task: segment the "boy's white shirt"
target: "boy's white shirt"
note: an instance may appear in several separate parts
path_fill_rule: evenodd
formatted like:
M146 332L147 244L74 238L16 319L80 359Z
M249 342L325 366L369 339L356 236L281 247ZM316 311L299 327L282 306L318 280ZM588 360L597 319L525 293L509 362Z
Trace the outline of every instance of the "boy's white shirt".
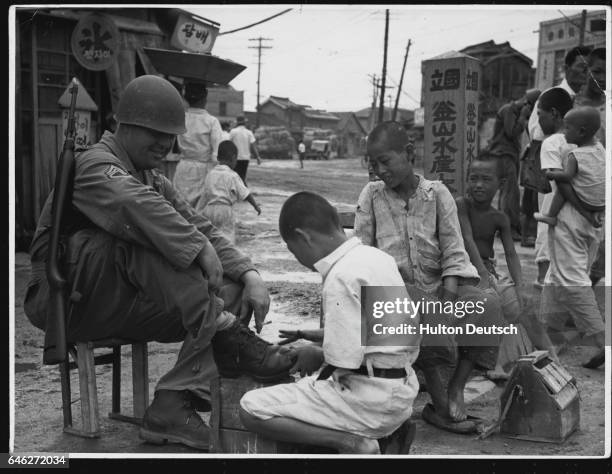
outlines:
M417 337L414 346L363 346L361 336L361 286L386 286L405 287L394 258L379 249L363 245L357 237L352 237L328 255L314 264L314 268L323 276L323 298L324 332L323 349L326 362L335 366L350 369L355 369L366 364L366 359L376 368L409 368L416 359L419 351ZM411 299L407 291L405 297Z

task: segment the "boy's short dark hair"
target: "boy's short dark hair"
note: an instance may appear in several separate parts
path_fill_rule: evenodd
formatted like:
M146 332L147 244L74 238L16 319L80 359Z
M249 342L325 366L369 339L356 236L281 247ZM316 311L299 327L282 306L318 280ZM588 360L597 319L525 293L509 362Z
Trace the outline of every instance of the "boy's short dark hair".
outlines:
M555 109L563 116L573 107L573 100L567 91L560 87L554 87L542 93L539 98L539 105L543 110L548 111Z
M375 127L368 136L367 140L368 144L376 143L385 138L389 149L400 153L405 151L406 147L410 142L410 138L405 127L398 122L392 121L385 121L375 126Z
M566 67L569 67L573 65L575 61L577 56L583 56L586 60L586 57L592 52L592 48L588 46L577 46L567 51L564 61Z
M291 196L286 200L281 209L279 219L279 228L281 236L285 242L290 240L296 236L296 228L313 230L322 233L331 233L340 229L340 223L338 214L336 210L326 199L319 195L311 192L304 191L295 194Z
M588 60L588 64L591 66L594 60L599 60L606 61L606 48L604 47L599 47L601 48L597 48L593 49L589 55Z
M229 140L225 140L220 143L218 149L218 154L217 158L219 162L228 163L226 162L231 162L233 158L237 156L238 151L236 146L233 142Z
M498 156L490 154L487 150L483 150L469 163L468 168L468 177L471 170L471 165L475 162L493 163L495 166L495 170L497 178L500 179L504 178L504 171L501 160Z

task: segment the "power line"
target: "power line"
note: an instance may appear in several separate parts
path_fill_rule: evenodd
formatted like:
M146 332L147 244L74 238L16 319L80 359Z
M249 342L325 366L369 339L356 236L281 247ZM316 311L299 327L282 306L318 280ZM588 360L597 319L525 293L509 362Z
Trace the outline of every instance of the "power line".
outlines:
M253 47L247 47L250 49L258 49L258 66L257 89L257 98L256 121L256 128L260 127L259 126L260 112L260 91L261 69L261 49L272 49L272 46L263 46L261 41L272 41L272 38L265 38L261 37L256 38L252 38L248 41L258 41L258 45Z
M217 36L219 36L237 32L246 29L250 28L257 25L261 24L279 16L280 16L294 9L290 8L283 11L265 19L260 21L243 27L228 31L219 33Z

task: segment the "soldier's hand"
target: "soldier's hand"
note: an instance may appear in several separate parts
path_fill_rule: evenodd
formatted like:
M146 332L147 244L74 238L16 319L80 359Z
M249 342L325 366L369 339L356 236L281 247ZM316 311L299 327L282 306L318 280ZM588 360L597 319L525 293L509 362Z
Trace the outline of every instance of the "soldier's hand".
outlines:
M223 270L222 265L212 244L208 240L197 257L198 264L208 279L209 286L213 289L220 289L222 284L223 276Z
M268 312L270 304L269 294L264 282L256 271L248 271L242 275L241 279L244 284L243 297L239 317L240 321L247 326L253 313L255 317L255 324L256 332L260 333L266 316Z

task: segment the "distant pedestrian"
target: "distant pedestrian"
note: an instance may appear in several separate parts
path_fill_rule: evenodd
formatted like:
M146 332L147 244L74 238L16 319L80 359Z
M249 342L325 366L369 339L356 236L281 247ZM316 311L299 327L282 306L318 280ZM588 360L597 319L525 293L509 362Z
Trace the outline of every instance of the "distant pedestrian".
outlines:
M244 116L237 116L237 126L230 131L230 140L236 145L238 152L237 162L235 170L246 185L246 177L249 163L252 155L256 157L258 165L261 161L259 153L255 144L256 140L253 134L246 126L246 120Z
M237 160L237 149L232 141L224 141L219 145L218 158L219 163L208 173L204 186L204 200L206 204L204 208L203 213L211 222L218 229L233 243L235 243L235 220L233 207L236 202L245 200L251 204L258 214L261 214L261 209L246 186L234 170Z
M521 148L521 137L525 130L534 104L539 94L535 91L531 91L520 99L509 103L502 106L497 113L494 129L494 135L487 149L490 155L498 157L503 170L503 180L500 195L499 209L503 211L510 219L511 233L513 240L520 240L520 193L518 183L519 159Z
M221 122L221 130L222 128L221 139L222 141L231 140L230 133L230 122L228 121L225 121Z
M207 94L207 89L205 85L196 83L186 83L185 88L185 97L189 103L189 107L186 111L185 116L186 133L178 136L177 140L180 151L180 159L173 180L175 186L194 209L200 213L203 209L205 204L202 199L205 179L207 174L217 163L217 152L221 137L222 130L218 119L214 117L205 109Z
M306 149L306 147L302 140L300 140L300 142L298 146L298 152L300 163L300 168L303 168L303 163L305 155Z

